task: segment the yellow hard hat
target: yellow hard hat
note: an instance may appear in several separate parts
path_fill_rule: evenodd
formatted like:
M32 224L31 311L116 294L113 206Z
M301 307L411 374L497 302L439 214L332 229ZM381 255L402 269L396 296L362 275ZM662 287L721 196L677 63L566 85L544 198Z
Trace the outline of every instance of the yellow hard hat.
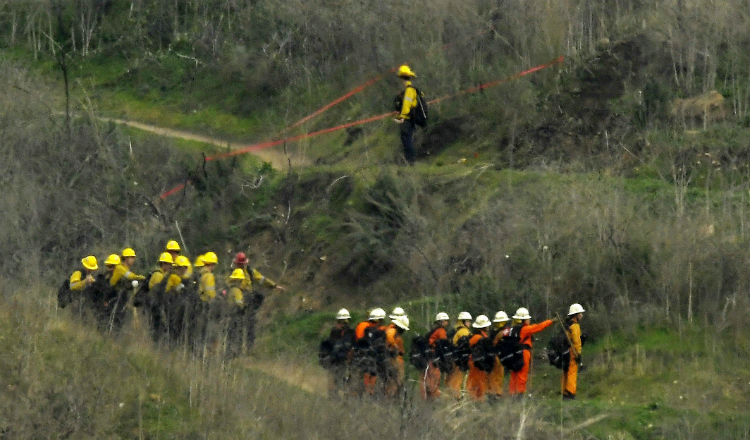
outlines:
M117 265L121 263L121 261L119 255L115 254L110 254L107 258L104 263L106 265Z
M182 251L178 243L174 240L171 240L167 242L165 249L168 251L174 251L178 252Z
M209 251L203 255L203 260L204 264L217 264L218 260L217 255L213 252Z
M415 77L417 76L411 69L408 65L404 64L399 67L397 75L400 77Z
M192 266L188 258L182 255L178 256L174 259L174 265L180 267L188 267Z
M85 269L92 270L92 271L97 270L98 270L98 265L96 257L91 255L82 259L81 262Z
M198 255L200 256L196 257L194 264L194 267L202 267L204 266L203 255Z
M122 252L121 254L123 258L132 257L136 257L136 253L135 253L134 249L130 248L125 248Z
M173 258L171 254L167 252L162 252L164 253L161 253L158 261L161 263L165 263L172 264L174 263Z
M240 280L244 280L245 279L245 275L243 270L239 268L238 268L234 270L230 276L230 279Z

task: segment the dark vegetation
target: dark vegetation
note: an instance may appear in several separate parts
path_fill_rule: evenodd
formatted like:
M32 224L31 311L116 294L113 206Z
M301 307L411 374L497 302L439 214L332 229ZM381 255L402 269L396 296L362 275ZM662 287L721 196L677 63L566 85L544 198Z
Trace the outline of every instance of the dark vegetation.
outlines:
M719 434L727 438L747 438L749 267L750 263L749 26L748 7L740 1L612 2L435 1L419 3L420 19L409 29L403 2L78 1L0 2L0 181L3 187L0 273L3 283L2 368L0 386L12 396L0 405L0 437L193 437L334 436L451 438L502 432L501 438L558 436L562 425L553 398L556 380L540 367L533 385L543 400L523 409L504 403L495 414L418 405L340 407L234 364L203 364L176 353L159 353L135 335L111 343L56 314L51 291L88 252L103 256L129 245L137 249L144 273L179 226L191 256L210 249L220 254L220 272L226 272L233 251L248 251L255 266L291 288L287 295L274 295L265 303L257 356L309 364L333 309L344 306L357 310L399 303L408 310L416 331L422 331L437 310L484 312L527 306L540 319L580 301L589 310L584 325L593 340L581 391L589 401L564 410L567 428L605 414L605 420L571 433L572 438L693 438ZM284 127L371 77L409 60L431 98L506 76L565 54L566 64L435 107L429 128L418 137L421 158L413 170L396 165L397 139L392 125L373 125L283 146L283 153L312 165L276 169L249 156L203 162L206 145L171 141L98 121L99 114L117 115L249 141L276 137ZM390 77L303 126L311 130L387 111L398 83ZM157 195L189 179L186 189L163 201ZM71 119L64 118L66 89L70 96ZM288 399L267 399L270 388Z

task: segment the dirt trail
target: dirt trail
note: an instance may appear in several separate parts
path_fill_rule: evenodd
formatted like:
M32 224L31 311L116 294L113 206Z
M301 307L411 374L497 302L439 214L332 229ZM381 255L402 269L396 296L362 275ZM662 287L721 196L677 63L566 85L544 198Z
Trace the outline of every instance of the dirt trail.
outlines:
M99 119L106 122L110 122L121 125L125 125L162 136L187 140L202 142L224 148L239 149L247 146L249 144L241 144L185 131L156 126L144 123L116 118L100 117ZM271 163L274 168L281 169L288 166L290 160L293 165L304 165L303 160L293 155L288 156L278 149L272 148L268 148L263 150L255 151L251 153L262 160Z
M288 362L258 359L248 359L242 364L245 368L258 371L273 377L293 386L314 394L323 395L327 394L327 377L324 372L312 365L302 365Z

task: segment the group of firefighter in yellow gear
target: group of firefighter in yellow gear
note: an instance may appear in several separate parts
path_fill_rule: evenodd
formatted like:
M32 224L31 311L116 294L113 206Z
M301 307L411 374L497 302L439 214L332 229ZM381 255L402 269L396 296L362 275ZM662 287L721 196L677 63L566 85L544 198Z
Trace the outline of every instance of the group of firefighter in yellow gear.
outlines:
M136 273L133 268L137 257L133 248L124 248L120 254L111 254L104 261L105 270L100 273L97 258L91 254L83 258L79 269L75 270L58 291L58 301L61 308L69 305L81 315L91 316L102 330L115 331L120 329L128 313L132 313L134 326L146 319L154 342L187 343L197 349L205 343L214 344L218 341L225 341L226 354L235 355L253 343L255 314L264 298L256 286L283 290L284 288L251 267L247 256L242 252L237 253L232 263L232 271L221 286L217 285L215 270L219 262L215 252L210 251L196 257L192 265L189 258L181 253L181 248L175 240L170 240L157 260L155 269L147 276Z
M423 399L430 401L444 397L459 400L467 396L475 401L495 400L503 396L506 372L509 376L507 393L513 397L523 397L527 391L532 360L533 335L546 329L556 323L551 318L532 325L529 310L521 306L511 318L503 311L498 311L491 320L485 315L479 315L474 320L469 312L463 311L457 315L456 324L451 328L449 315L445 312L437 313L431 329L424 335L417 335L412 340L409 360L419 374L419 392ZM396 307L390 316L390 325L384 325L386 314L382 308L371 309L367 320L360 322L353 329L349 325L351 315L347 309L340 309L336 316L336 323L328 338L321 342L319 356L320 364L329 371L329 393L332 397L351 396L377 396L396 397L403 391L405 380L405 355L403 335L409 328L409 319L402 308ZM552 362L554 354L549 352L550 362L562 369L561 392L562 399L574 399L577 391L577 378L582 350L582 338L580 323L585 309L577 303L570 306L560 334L563 342L556 358L564 358L558 365Z

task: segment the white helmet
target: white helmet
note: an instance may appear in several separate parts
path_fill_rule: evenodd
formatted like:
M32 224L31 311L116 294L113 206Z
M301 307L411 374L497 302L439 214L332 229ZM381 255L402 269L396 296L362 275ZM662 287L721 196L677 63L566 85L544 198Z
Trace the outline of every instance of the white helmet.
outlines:
M386 315L386 312L381 308L375 308L374 310L373 308L369 315L368 320L380 320L385 319Z
M339 310L336 315L336 319L339 320L349 319L351 318L350 314L348 310L344 308L343 308Z
M395 307L392 312L389 316L390 319L394 319L398 316L404 316L405 314L405 312L403 308L399 307Z
M404 330L409 330L409 320L407 316L405 315L400 315L393 319L393 323L397 326Z
M472 317L470 313L465 311L463 311L459 313L457 319L459 320L457 321L472 320Z
M440 312L436 314L435 321L439 321L448 320L450 319L448 314L445 312Z
M474 323L473 322L472 327L481 329L482 328L490 327L491 323L489 319L486 315L479 315L476 319Z
M577 303L570 305L568 316L576 314L585 312L585 311L581 305Z
M502 311L498 311L495 315L493 321L494 323L506 322L510 320L506 312Z
M527 308L521 307L519 308L518 308L515 314L512 318L514 319L521 320L531 319L531 317Z

